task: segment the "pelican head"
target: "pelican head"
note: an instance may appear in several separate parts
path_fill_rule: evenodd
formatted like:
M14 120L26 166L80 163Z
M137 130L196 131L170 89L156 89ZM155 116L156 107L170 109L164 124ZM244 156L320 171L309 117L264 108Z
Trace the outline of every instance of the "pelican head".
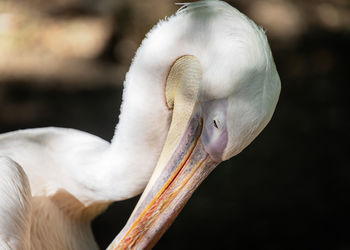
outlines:
M148 58L152 61L146 70L166 74L164 92L164 102L172 114L170 128L157 165L147 186L127 224L109 247L119 249L133 247L140 249L152 247L170 225L197 187L219 163L233 157L244 149L262 130L272 117L280 92L280 81L264 31L253 23L250 19L226 3L219 1L201 1L185 5L172 17L156 26L148 35L134 59L134 66Z

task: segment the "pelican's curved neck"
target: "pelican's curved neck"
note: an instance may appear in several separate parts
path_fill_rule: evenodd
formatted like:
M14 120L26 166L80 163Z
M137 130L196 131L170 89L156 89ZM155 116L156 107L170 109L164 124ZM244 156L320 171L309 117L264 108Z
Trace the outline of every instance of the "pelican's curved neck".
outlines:
M125 199L136 195L142 192L148 181L158 160L160 154L168 132L172 112L167 108L165 97L165 84L168 72L172 64L164 65L157 70L151 69L147 69L147 65L144 64L144 57L140 48L127 75L124 84L123 99L118 123L110 146L104 155L103 159L105 171L102 179L105 183L103 193L107 194L108 199L115 200Z
M193 26L202 27L202 18L199 22L182 12L181 12L174 16L157 24L147 35L137 52L124 83L123 100L118 124L110 147L107 151L103 160L106 170L100 180L104 183L101 193L106 194L106 199L117 200L128 198L140 193L146 185L156 165L166 138L170 124L172 111L167 107L165 93L165 83L172 65L179 58L185 55L193 55L201 60L205 60L201 52L202 38L202 30Z

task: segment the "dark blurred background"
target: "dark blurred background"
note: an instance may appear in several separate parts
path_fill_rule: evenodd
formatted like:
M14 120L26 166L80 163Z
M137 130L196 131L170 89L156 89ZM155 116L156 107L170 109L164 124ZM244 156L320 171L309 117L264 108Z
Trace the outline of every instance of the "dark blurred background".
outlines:
M254 0L248 1L227 1L266 29L282 83L281 97L272 121L257 139L245 150L233 159L219 166L199 188L171 227L154 249L331 249L343 250L350 249L349 183L350 177L348 141L349 137L349 113L346 105L349 91L350 0ZM24 1L0 0L0 133L25 128L51 126L70 127L90 132L108 140L112 138L121 102L122 84L132 58L144 35L158 20L175 12L177 8L173 1L99 0L30 0ZM138 197L129 200L116 203L93 222L93 229L100 248L105 248L123 226L137 201Z

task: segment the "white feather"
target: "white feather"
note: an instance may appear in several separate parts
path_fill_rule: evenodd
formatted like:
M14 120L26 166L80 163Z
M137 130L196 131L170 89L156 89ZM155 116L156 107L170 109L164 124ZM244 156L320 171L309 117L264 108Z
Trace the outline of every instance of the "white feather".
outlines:
M165 104L164 85L170 68L176 59L184 55L193 55L199 60L203 71L200 100L205 101L223 98L228 98L230 114L228 126L236 127L236 131L229 131L229 146L226 151L225 159L238 152L257 135L257 131L266 125L272 114L264 114L265 107L274 107L277 101L280 83L264 32L249 19L226 3L213 0L184 4L175 15L164 21L159 22L148 34L136 54L125 80L122 107L112 144L94 136L77 130L60 128L46 128L23 130L0 135L0 191L0 226L1 230L0 247L4 248L31 249L92 249L96 248L89 224L91 219L103 210L110 202L129 198L142 192L150 177L160 154L170 124L171 112ZM256 128L243 126L250 120L254 121ZM245 88L247 82L253 82L253 88Z

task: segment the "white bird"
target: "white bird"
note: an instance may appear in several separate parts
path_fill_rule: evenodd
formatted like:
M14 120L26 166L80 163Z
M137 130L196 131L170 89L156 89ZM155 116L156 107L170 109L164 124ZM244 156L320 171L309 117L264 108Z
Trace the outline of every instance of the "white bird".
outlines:
M22 130L0 135L0 249L98 249L90 228L90 221L105 209L111 202L126 199L140 193L148 185L126 226L109 248L141 248L153 246L171 223L199 184L219 162L226 160L237 154L255 138L270 120L278 100L280 89L280 81L264 31L237 10L224 2L213 0L186 4L173 16L157 24L149 33L138 50L125 80L120 117L112 142L107 142L97 137L77 130L60 128L45 128Z

